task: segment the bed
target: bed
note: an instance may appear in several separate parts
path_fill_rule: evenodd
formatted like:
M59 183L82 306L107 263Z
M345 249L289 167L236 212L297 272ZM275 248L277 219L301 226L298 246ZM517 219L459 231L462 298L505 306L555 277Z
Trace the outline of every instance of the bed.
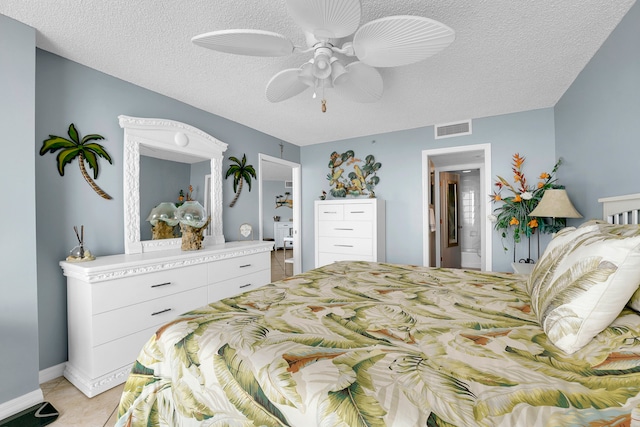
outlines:
M188 312L158 330L141 351L125 385L120 404L118 426L576 426L640 426L640 314L640 227L627 223L637 222L640 194L609 207L613 200L603 199L607 221L589 221L579 227L562 230L551 241L530 276L370 262L339 262Z

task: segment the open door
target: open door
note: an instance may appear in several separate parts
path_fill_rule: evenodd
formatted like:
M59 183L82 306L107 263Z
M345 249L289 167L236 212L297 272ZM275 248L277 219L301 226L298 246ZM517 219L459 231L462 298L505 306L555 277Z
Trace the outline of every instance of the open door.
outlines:
M291 186L288 197L290 198L291 214L292 225L289 235L293 240L292 244L293 256L290 260L285 262L293 265L293 274L300 274L302 269L301 248L301 175L301 168L300 164L274 157L265 154L259 153L259 157L260 165L258 169L259 213L259 239L262 240L265 236L265 228L263 224L265 217L265 203L269 203L272 207L273 201L270 197L268 201L264 199L263 188L265 181L274 180L284 182L289 181ZM285 215L284 219L290 215Z
M460 268L461 264L460 243L460 229L462 228L460 224L460 188L459 183L460 177L458 174L447 172L440 172L440 194L441 198L440 202L441 252L441 267L452 268Z

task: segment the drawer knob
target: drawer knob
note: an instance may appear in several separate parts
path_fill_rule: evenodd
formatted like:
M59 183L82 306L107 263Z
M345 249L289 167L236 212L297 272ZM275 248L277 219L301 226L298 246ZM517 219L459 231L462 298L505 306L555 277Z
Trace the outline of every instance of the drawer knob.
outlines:
M155 316L163 313L168 312L172 310L171 308L168 308L166 309L152 313L151 316Z
M252 284L250 283L247 284L238 286L240 287L238 288L244 288L252 286Z
M353 228L334 228L335 230L340 231L353 231Z
M155 288L164 286L169 285L172 283L170 282L167 282L158 284L154 285L151 285L151 288Z
M248 264L244 265L241 265L240 268L244 268L249 267L253 264Z
M365 213L365 211L351 211L351 213L356 214Z
M353 247L353 245L340 244L336 244L333 246L340 247Z

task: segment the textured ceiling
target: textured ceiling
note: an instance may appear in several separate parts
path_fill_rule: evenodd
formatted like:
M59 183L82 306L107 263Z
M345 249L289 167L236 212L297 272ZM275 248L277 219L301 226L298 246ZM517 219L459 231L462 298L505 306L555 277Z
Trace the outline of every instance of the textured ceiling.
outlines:
M291 39L296 45L305 46L304 34L288 15L285 0L57 0L1 0L0 13L37 28L37 47L129 82L168 96L300 146L323 142L553 106L636 0L538 0L534 1L494 0L362 0L362 24L374 19L391 15L421 15L440 21L456 30L456 39L448 49L422 62L402 67L380 69L386 87L382 100L371 104L357 104L326 91L328 111L322 114L319 99L312 99L310 90L275 105L265 99L265 85L279 70L301 66L311 54L295 54L288 57L270 58L245 57L215 52L193 45L190 41L193 36L214 30L234 28L252 28L278 32Z

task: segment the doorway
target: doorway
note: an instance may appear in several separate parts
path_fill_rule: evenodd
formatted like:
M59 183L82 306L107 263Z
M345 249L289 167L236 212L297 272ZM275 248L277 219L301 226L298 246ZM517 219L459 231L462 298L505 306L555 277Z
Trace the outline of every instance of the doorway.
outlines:
M490 271L492 264L492 243L491 222L487 219L489 204L488 196L491 186L491 161L490 144L479 144L474 145L428 150L423 151L422 161L423 177L423 265L434 267L464 267ZM448 178L449 174L458 175L457 182ZM450 228L455 224L456 229Z
M283 265L284 272L288 275L301 273L302 268L301 249L301 164L259 153L258 182L259 204L259 240L273 239L276 247L283 251L282 258L288 260ZM272 191L266 192L271 188L277 188L277 192ZM282 240L282 246L278 243Z

